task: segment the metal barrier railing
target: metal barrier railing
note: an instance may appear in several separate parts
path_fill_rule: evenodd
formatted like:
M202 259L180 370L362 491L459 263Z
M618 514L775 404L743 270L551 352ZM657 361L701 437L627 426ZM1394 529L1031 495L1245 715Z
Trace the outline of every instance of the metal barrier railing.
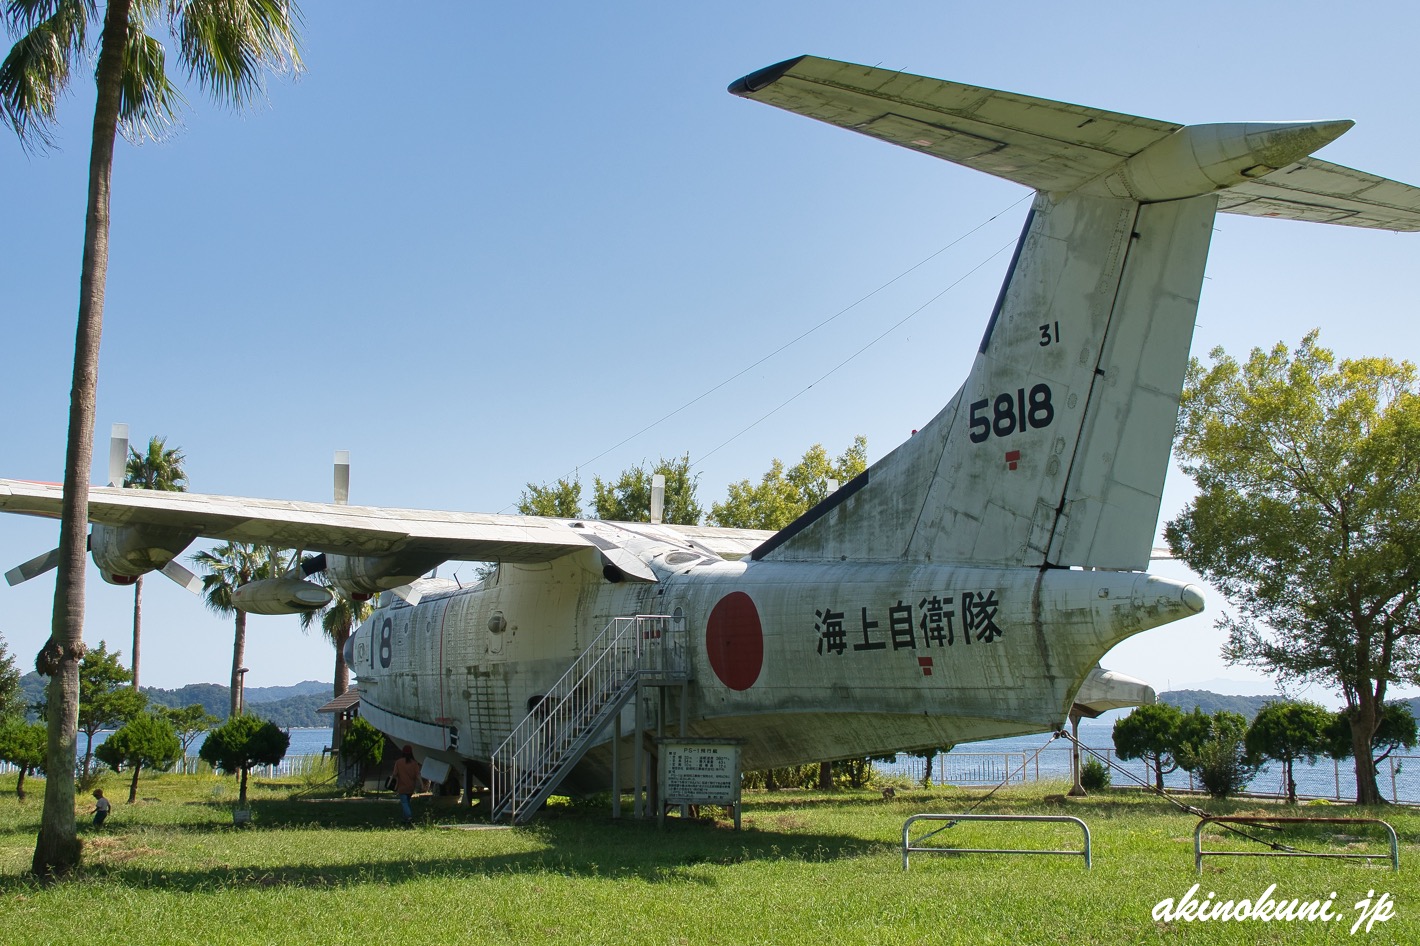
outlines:
M918 814L908 818L904 824L902 845L903 871L908 870L910 853L941 853L1026 854L1082 856L1087 869L1092 868L1091 837L1088 826L1081 820L1072 816L1056 815L987 815L965 814ZM1082 849L1054 849L927 847L921 843L962 821L1074 823L1082 830L1084 843ZM949 823L914 840L910 835L912 825L920 821L945 821Z
M1398 839L1395 831L1391 825L1379 819L1355 818L1317 818L1250 816L1218 816L1202 818L1194 831L1195 867L1201 875L1204 855L1221 856L1260 857L1264 856L1371 860L1390 859L1393 871L1399 871ZM1211 823L1272 825L1281 824L1305 825L1318 824L1374 824L1383 826L1388 831L1390 850L1389 854L1378 854L1311 852L1293 850L1245 851L1203 850L1202 845L1202 831ZM1265 842L1276 848L1276 843Z

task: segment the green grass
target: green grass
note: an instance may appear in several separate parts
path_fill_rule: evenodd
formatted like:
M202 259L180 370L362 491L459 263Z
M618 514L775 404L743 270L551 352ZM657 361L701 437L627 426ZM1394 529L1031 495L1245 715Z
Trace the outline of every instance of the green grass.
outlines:
M1420 813L1403 808L1383 812L1402 837L1402 873L1356 862L1268 858L1215 858L1206 862L1199 897L1213 890L1219 900L1253 898L1275 883L1274 898L1324 899L1334 891L1343 922L1154 922L1150 911L1164 897L1181 897L1195 882L1191 816L1137 793L1111 792L1068 802L1043 800L1065 786L1037 785L998 793L976 810L982 813L1066 813L1085 819L1094 835L1094 869L1086 871L1080 857L917 854L904 874L899 845L904 818L919 812L965 812L985 793L955 789L906 790L887 802L876 792L755 793L746 797L743 831L736 833L727 821L612 822L604 806L555 805L523 828L459 830L438 827L478 822L462 809L425 802L418 830L400 830L393 800L321 797L315 779L252 783L253 827L233 829L234 778L162 776L139 784L140 803L127 806L127 782L114 776L101 783L116 805L108 828L85 833L85 866L75 879L41 888L27 876L40 811L38 779L26 805L13 798L13 778L0 778L0 926L5 943L329 943L807 944L1220 943L1420 942L1420 886L1414 879ZM962 824L937 836L935 842L984 847L1076 846L1078 828ZM1395 917L1351 938L1356 903L1372 889L1395 900ZM1296 845L1310 850L1385 847L1352 831L1312 829ZM1218 813L1278 812L1276 805L1204 802ZM1344 817L1356 811L1335 805L1282 812ZM1234 843L1214 835L1213 848Z

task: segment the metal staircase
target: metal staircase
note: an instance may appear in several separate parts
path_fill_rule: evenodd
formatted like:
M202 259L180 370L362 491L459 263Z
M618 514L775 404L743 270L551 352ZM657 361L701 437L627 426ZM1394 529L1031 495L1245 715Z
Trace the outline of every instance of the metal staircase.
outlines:
M621 710L633 699L642 683L669 684L689 678L684 624L666 615L640 615L614 618L492 755L492 818L495 822L507 819L516 824L528 821Z

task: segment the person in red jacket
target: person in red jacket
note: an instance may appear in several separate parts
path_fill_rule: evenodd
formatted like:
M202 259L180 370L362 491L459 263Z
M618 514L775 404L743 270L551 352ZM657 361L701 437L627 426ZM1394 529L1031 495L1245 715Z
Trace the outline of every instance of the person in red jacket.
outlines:
M394 790L400 801L404 825L413 827L412 795L422 787L421 767L414 759L412 747L405 744L400 758L396 762L394 768Z

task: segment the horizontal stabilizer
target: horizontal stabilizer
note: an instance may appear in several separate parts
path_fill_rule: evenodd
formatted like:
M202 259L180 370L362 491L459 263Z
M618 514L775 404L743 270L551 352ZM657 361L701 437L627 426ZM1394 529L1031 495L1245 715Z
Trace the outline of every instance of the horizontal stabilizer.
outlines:
M728 87L734 93L1052 194L1105 190L1145 202L1219 192L1219 210L1233 213L1403 231L1420 230L1420 188L1306 156L1350 126L1350 122L1288 123L1274 128L1315 129L1314 139L1289 153L1260 151L1261 159L1218 174L1208 161L1221 157L1216 148L1269 129L1264 125L1191 126L804 55L750 74ZM1204 164L1206 184L1187 193L1118 193L1120 171L1137 184L1141 168L1129 160L1146 152L1167 156L1169 166Z
M1181 125L893 71L805 56L758 71L732 84L728 91L1040 190L1050 192L1070 192L1121 164L1124 160L1181 129Z
M1420 188L1313 158L1305 158L1258 180L1237 185L1220 195L1219 212L1410 232L1420 230Z

